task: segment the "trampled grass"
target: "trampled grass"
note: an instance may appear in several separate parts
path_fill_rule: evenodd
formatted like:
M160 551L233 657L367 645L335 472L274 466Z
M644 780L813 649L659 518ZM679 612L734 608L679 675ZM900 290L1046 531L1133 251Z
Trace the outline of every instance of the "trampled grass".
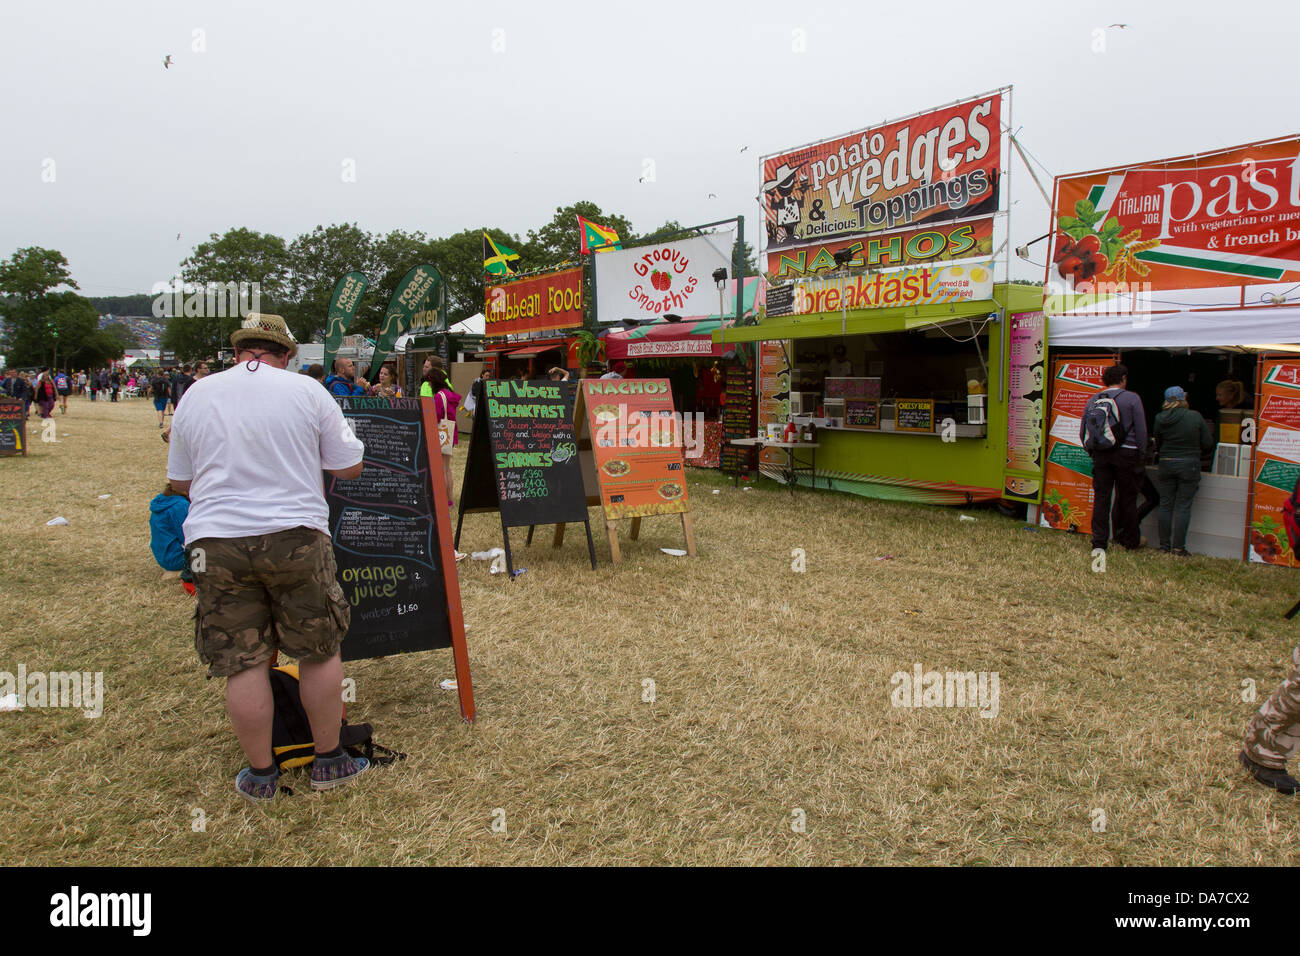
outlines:
M453 674L450 650L348 664L359 698L348 712L410 758L331 795L299 792L269 808L250 807L232 791L242 758L224 711L222 682L205 680L192 646L192 601L156 567L148 548L148 502L163 486L165 454L149 402L94 403L74 398L55 444L41 444L36 422L27 460L0 459L0 669L104 671L104 716L51 709L1 714L0 853L10 864L189 864L1288 864L1300 854L1300 807L1246 779L1235 760L1243 724L1256 705L1241 699L1246 677L1266 696L1284 673L1297 633L1279 617L1300 591L1300 577L1283 570L1201 558L1178 562L1155 553L1112 553L1106 574L1092 574L1085 542L976 510L973 524L954 511L763 487L740 492L714 472L689 473L699 558L666 557L658 548L681 545L676 518L645 519L640 543L624 542L624 566L609 566L600 516L593 510L600 568L590 571L580 533L552 552L546 530L526 552L518 535L515 564L529 570L511 583L479 561L460 565L479 721L467 727L438 681ZM999 673L998 716L986 720L973 709L891 707L891 674L923 669ZM494 516L467 517L463 551L500 544ZM792 571L792 549L805 548L807 571Z

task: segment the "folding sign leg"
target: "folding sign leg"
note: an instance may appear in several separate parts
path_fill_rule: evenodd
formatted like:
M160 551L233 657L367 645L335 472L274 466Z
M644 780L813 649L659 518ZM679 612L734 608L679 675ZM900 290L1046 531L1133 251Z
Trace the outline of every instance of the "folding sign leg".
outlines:
M562 522L556 525L553 542L553 548L560 548L564 540L566 524ZM588 521L588 537L590 540L590 527Z
M534 535L535 525L529 525L526 540L526 547L530 547Z
M641 523L641 517L633 517L631 521L630 534L630 539L634 541L638 540Z
M696 553L695 538L694 540L692 517L690 512L682 512L681 516L683 531L687 549L688 556L695 557Z
M509 541L508 530L503 520L502 528L505 554L508 574L512 580L514 575L511 546Z
M617 533L616 522L606 518L606 525L607 537L610 549L612 563L617 565L621 563L621 554L618 541Z
M589 556L592 569L596 570L596 556L594 547L594 543L589 520L584 520L584 524L586 531L586 536L589 552ZM559 538L561 538L563 533L563 524L558 527L557 540L557 547Z
M456 550L459 550L459 542L461 538L461 533L463 524L464 512L463 499L457 517L457 525L453 545Z

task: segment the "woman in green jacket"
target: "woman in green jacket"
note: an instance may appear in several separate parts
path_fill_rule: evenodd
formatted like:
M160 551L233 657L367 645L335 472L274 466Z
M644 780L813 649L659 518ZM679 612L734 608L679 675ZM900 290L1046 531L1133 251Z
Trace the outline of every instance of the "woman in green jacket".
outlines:
M1190 410L1184 390L1178 386L1172 386L1165 391L1163 409L1156 415L1153 433L1159 458L1157 481L1160 498L1158 521L1161 550L1179 556L1188 556L1186 540L1192 505L1200 480L1200 462L1202 452L1213 448L1214 442L1205 419L1198 413Z

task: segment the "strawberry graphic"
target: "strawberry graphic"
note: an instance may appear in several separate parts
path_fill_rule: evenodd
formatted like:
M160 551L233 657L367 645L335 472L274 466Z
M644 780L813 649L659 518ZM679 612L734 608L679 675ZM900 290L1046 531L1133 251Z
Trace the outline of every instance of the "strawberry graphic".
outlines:
M667 291L671 285L671 276L666 272L655 270L650 277L652 286L657 290L662 291Z

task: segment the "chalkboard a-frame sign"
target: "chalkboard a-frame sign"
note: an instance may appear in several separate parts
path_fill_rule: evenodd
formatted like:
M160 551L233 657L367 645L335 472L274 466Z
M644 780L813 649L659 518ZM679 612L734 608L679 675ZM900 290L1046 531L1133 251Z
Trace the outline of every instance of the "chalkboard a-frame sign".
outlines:
M22 401L0 399L0 455L27 455L27 448Z
M567 522L582 522L586 528L589 557L593 570L596 562L572 416L577 383L542 380L483 380L483 394L476 404L454 542L459 547L464 514L497 511L500 515L507 569L513 578L514 568L508 528L527 525L529 529L526 544L530 545L536 524L556 524L554 547L562 545L564 527Z
M451 544L451 532L433 399L398 399L338 397L346 421L365 445L365 469L360 477L347 481L325 474L325 489L339 582L351 608L351 625L340 650L345 661L448 647L452 647L462 716L472 723L475 713L458 579Z

